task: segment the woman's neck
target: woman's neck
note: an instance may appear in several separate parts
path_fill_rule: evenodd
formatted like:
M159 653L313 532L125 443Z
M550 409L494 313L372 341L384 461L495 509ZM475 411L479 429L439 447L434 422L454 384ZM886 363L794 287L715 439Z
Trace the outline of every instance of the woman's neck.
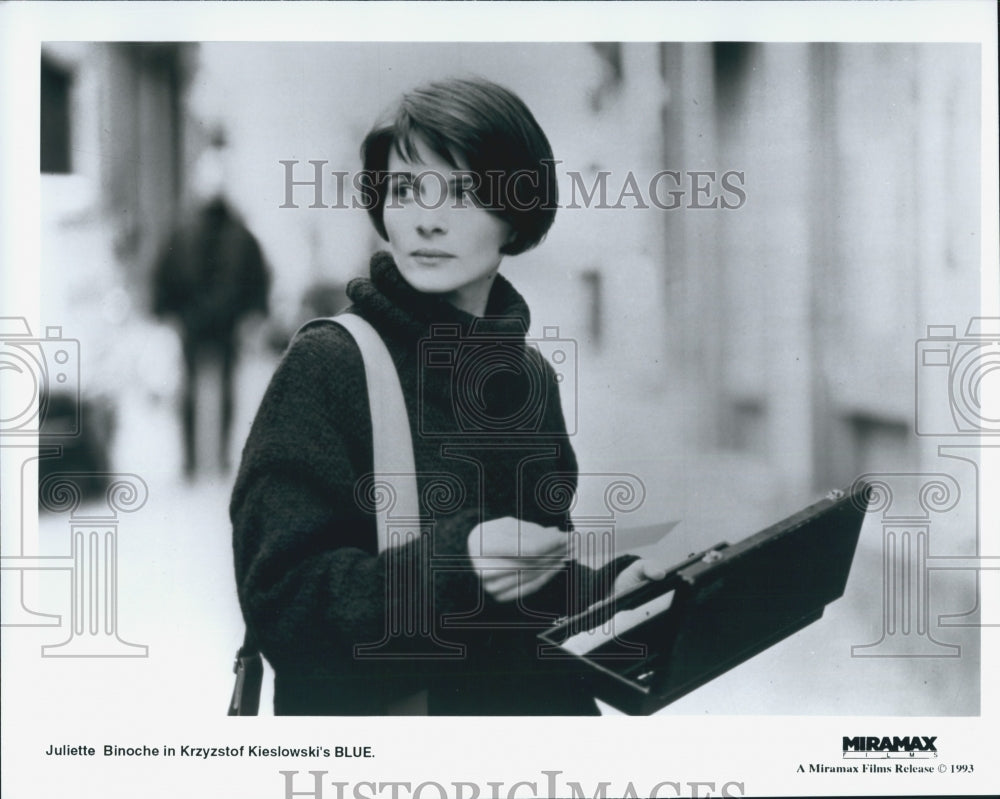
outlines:
M497 272L493 272L476 283L469 284L453 291L442 294L442 298L458 309L476 317L484 317L488 304L489 298Z

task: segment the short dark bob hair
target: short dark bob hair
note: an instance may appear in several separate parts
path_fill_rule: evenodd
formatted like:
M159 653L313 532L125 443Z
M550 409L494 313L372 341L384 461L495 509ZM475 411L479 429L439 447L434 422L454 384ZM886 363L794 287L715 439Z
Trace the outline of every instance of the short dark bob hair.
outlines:
M510 223L514 236L500 251L514 256L538 245L554 222L558 199L555 163L548 139L525 104L512 91L484 79L451 79L427 84L405 94L387 122L377 124L365 138L360 151L365 175L369 176L373 196L366 206L377 233L388 242L383 213L390 182L386 173L391 150L408 162L416 162L415 140L419 140L456 170L461 160L471 173L472 191L481 207Z

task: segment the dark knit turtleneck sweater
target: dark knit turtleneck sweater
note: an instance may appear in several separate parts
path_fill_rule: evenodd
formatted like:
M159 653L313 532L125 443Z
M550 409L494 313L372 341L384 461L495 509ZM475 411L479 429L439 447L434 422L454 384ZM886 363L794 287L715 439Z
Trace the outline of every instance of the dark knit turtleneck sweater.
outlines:
M373 472L372 435L364 367L353 337L330 321L310 323L294 340L271 381L248 438L231 501L237 586L244 617L260 648L275 669L275 712L319 715L382 712L388 701L429 686L431 714L569 714L595 712L593 701L563 662L539 657L535 635L556 616L579 610L602 596L624 559L597 573L574 563L521 603L498 603L484 592L468 556L468 533L481 521L508 516L567 530L570 524L562 485L575 486L577 464L566 433L554 372L534 348L524 343L530 315L522 296L501 275L495 279L484 318L476 319L436 296L419 293L405 282L389 255L380 252L371 261L371 279L356 279L347 287L353 310L380 332L396 365L408 410L425 536L379 555L373 510L358 483Z

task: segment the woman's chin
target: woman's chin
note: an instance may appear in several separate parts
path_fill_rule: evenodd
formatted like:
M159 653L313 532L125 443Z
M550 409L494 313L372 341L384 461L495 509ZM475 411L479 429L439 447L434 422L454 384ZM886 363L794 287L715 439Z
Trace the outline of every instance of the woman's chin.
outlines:
M418 269L400 271L404 279L412 288L422 293L435 294L444 294L455 291L459 287L455 280L449 279L447 275L435 273L433 269Z

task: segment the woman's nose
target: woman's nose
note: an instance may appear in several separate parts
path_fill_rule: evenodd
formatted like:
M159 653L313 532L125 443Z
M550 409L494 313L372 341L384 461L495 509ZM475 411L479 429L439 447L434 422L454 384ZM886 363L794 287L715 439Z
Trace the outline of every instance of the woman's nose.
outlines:
M446 234L448 229L443 219L441 214L431 209L423 209L416 223L416 229L419 235L423 237Z

